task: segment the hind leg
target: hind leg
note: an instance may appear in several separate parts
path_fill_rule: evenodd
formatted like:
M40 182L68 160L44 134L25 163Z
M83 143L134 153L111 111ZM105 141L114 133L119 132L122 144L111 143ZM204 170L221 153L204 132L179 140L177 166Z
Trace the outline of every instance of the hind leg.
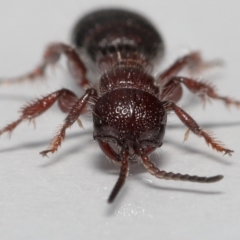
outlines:
M162 87L166 85L170 81L172 77L176 76L179 72L185 69L189 70L191 72L198 72L217 66L222 65L221 61L217 60L209 61L204 61L201 56L199 52L193 52L180 58L176 60L177 61L170 66L170 67L160 74L156 80L157 83Z
M47 66L54 66L59 60L62 54L63 55L67 57L69 69L71 74L79 86L85 88L91 85L89 81L86 77L87 70L84 64L81 60L76 50L72 47L63 43L53 43L48 46L45 51L43 57L42 62L32 71L22 76L17 77L15 78L3 79L0 81L0 85L7 84L19 83L25 81L34 81L39 78L44 76L46 71Z

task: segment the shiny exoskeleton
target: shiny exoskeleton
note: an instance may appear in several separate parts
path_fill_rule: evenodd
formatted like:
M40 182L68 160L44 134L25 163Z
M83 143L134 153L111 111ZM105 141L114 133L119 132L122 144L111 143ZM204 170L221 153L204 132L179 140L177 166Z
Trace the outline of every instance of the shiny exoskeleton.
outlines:
M0 130L0 135L6 132L10 133L23 121L31 121L51 107L56 101L61 110L68 114L63 124L51 142L48 149L40 153L44 156L57 151L65 136L65 132L76 120L81 125L79 116L86 112L88 105L92 106L92 112L94 128L93 136L106 156L120 167L120 173L119 178L109 198L109 202L113 201L124 183L128 174L130 163L141 161L148 172L158 178L207 183L211 183L221 180L224 176L202 177L185 175L162 171L156 167L148 157L154 150L162 145L167 119L168 112L173 111L186 126L188 130L185 135L186 140L190 131L205 139L206 143L216 150L230 155L233 151L224 147L222 143L214 138L200 127L185 111L175 104L182 97L182 85L197 95L204 101L208 98L222 100L225 104L240 106L240 102L226 97L219 96L211 85L204 82L184 77L178 74L184 69L190 72L200 71L216 65L217 61L207 62L203 61L199 52L193 52L180 58L167 69L156 77L152 75L153 64L163 57L164 45L162 37L148 20L138 14L129 11L117 9L106 9L93 12L80 19L75 26L72 37L74 47L61 43L53 43L46 48L43 59L40 65L30 73L13 79L3 79L0 84L20 82L27 80L34 80L44 75L47 66L53 66L59 59L61 55L66 55L70 72L80 87L86 89L85 93L80 99L72 91L65 89L58 90L32 102L22 108L20 118ZM89 59L101 72L98 87L91 83L86 76L88 70L80 57L87 55Z

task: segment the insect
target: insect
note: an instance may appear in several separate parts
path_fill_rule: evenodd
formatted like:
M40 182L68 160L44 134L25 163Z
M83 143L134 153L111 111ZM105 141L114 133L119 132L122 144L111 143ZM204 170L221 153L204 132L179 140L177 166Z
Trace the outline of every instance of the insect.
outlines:
M193 93L198 95L204 102L208 99L220 100L227 105L240 106L240 101L218 95L213 86L202 81L180 75L181 70L188 70L193 72L202 71L217 64L213 61L204 61L199 52L192 52L180 58L167 69L156 77L152 76L152 67L155 62L163 57L165 49L163 39L150 22L140 15L130 11L118 9L105 9L89 13L78 21L74 28L72 36L73 46L62 43L53 43L46 48L42 62L32 71L24 76L10 79L3 79L0 83L18 83L24 81L33 81L44 76L47 67L54 66L63 54L68 60L69 71L79 86L86 91L80 99L74 92L64 88L49 94L26 105L21 110L19 119L2 128L0 134L12 132L21 122L32 121L50 108L57 101L60 110L67 114L66 118L47 149L41 152L42 156L56 152L64 140L66 129L77 121L81 125L79 117L85 113L87 108L91 107L94 128L93 137L98 143L105 155L120 167L119 177L108 199L109 204L113 201L124 184L128 174L130 163L141 162L146 170L155 177L162 179L187 181L203 183L212 183L220 180L224 177L220 175L209 177L203 177L178 174L161 170L149 159L149 155L155 150L162 146L167 120L167 115L170 111L174 112L188 129L185 135L186 139L190 131L202 138L216 151L231 155L232 151L206 131L201 128L193 118L176 104L182 95L182 85ZM101 75L97 86L91 83L87 77L87 69L81 58L79 49L85 53L93 64L100 70Z

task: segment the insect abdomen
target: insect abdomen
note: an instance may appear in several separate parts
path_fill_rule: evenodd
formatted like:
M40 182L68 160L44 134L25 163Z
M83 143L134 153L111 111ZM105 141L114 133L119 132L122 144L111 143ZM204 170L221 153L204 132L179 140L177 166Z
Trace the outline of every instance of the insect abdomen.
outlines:
M92 12L79 20L75 26L72 39L74 44L79 48L84 48L93 61L97 61L98 54L105 56L117 52L125 53L129 54L132 52L136 52L149 59L146 60L151 60L157 56L163 54L163 41L160 35L148 20L137 14L129 11L117 9L108 9L106 10L101 10Z

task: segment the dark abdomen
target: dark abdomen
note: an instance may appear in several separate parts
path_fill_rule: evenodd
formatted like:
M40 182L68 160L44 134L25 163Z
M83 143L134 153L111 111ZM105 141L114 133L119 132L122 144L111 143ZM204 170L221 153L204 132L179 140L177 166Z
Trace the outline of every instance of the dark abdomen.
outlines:
M90 13L78 21L74 29L72 39L74 44L79 48L84 48L93 61L96 61L98 53L104 56L116 52L137 52L149 60L151 60L157 56L163 54L163 41L160 35L148 20L137 14L129 11L117 9L108 9L92 12Z

